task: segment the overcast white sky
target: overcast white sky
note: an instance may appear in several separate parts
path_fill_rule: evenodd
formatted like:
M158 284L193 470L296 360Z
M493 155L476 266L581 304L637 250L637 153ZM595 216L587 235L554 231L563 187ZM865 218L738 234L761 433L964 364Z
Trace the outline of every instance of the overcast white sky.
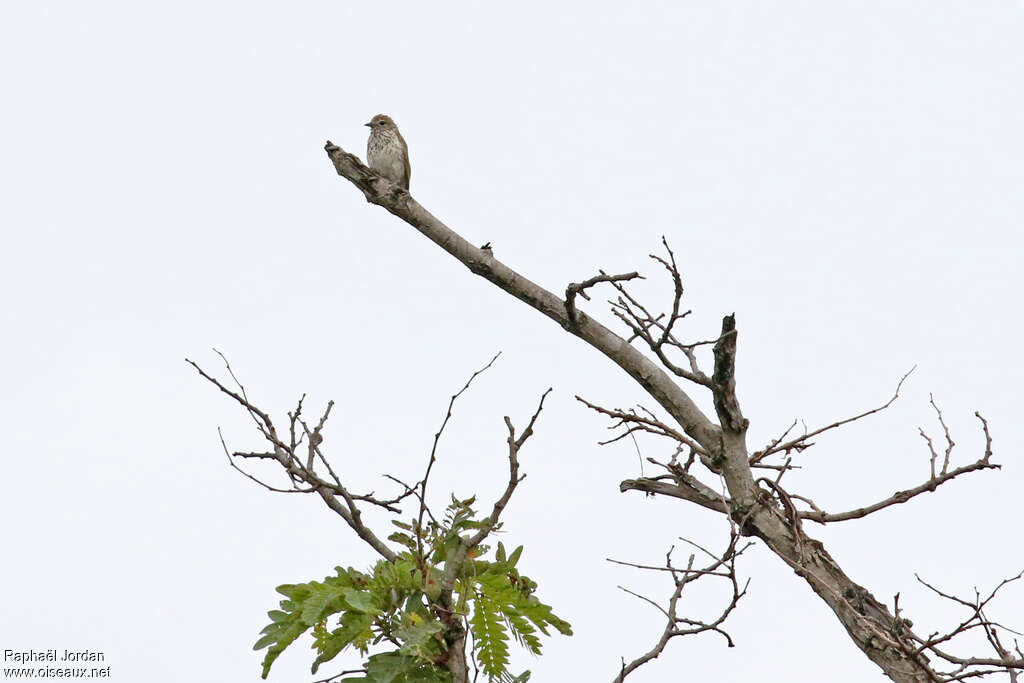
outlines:
M939 436L927 400L933 391L957 441L956 464L975 460L983 445L974 410L989 418L1000 472L976 473L863 521L811 529L850 575L887 603L895 593L921 633L949 628L958 617L916 586L914 573L952 592L988 587L1022 568L1021 304L1024 12L1017 2L441 3L405 2L6 2L0 10L3 351L0 363L6 462L0 482L3 549L0 648L103 650L115 681L256 681L262 654L250 650L282 583L321 578L337 564L366 567L373 558L317 499L269 494L229 469L216 437L219 425L234 449L259 445L243 415L185 365L186 355L218 371L213 345L227 354L255 399L279 416L305 391L310 408L337 401L326 444L336 466L356 488L386 490L381 472L416 479L451 392L499 349L504 355L457 408L432 482L438 504L452 491L492 499L504 483L503 414L522 425L546 386L555 389L521 460L528 476L506 513L506 544L527 543L522 566L577 634L547 641L542 659L519 658L538 681L610 681L619 663L649 648L662 628L660 614L615 586L667 596L667 583L603 561L605 557L657 564L680 534L711 546L725 543L725 521L685 504L618 493L618 481L639 474L632 443L600 448L607 424L572 400L574 394L615 407L646 399L615 366L534 312L477 277L337 177L321 149L327 138L363 156L368 118L383 111L395 118L411 148L413 196L471 242L492 241L498 258L555 292L603 269L652 275L642 290L654 304L670 293L647 257L666 234L685 273L690 339L715 337L723 314L735 311L740 329L738 386L754 449L799 417L812 427L884 402L903 372L918 367L889 413L817 442L788 484L830 511L867 504L923 482L929 468L919 425ZM861 681L882 679L802 581L760 546L740 564L751 590L728 624L736 649L714 635L675 643L635 681ZM310 650L304 641L280 657L270 681L309 681ZM1008 590L992 616L1024 628L1024 587ZM686 607L706 615L720 596L695 590ZM666 457L665 445L642 441L644 456ZM352 667L352 655L339 657L325 673ZM585 310L602 314L601 296Z

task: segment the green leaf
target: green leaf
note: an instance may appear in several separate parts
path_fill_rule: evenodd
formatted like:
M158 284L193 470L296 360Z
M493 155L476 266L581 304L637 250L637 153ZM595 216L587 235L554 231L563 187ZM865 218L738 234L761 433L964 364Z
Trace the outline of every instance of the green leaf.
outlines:
M501 610L507 624L519 643L534 655L539 655L541 652L541 643L539 639L536 635L536 629L516 610L510 606L504 604Z
M336 566L336 575L315 582L278 585L277 590L284 598L278 609L268 612L269 621L253 648L266 649L262 674L265 679L279 654L312 626L316 656L312 666L313 672L350 646L367 655L370 647L388 648L388 640L399 647L370 656L365 663L367 674L343 679L352 683L451 683L451 673L435 664L447 648L441 636L445 629L435 615L442 571L462 542L460 535L483 526L472 507L475 498L458 500L454 496L441 525L429 520L425 528L395 520L394 525L401 530L388 537L408 548L391 561L379 560L368 573ZM508 670L510 635L534 655L541 652L540 634L549 635L550 628L571 636L572 628L534 595L537 584L515 569L524 549L521 545L511 552L498 542L494 561L483 559L490 550L479 544L455 576L454 601L448 608L458 618L468 617L474 640L474 654L489 683L525 683L530 677L529 670L514 677ZM429 563L417 554L417 538L429 547ZM336 629L328 630L328 619L338 618Z
M407 534L399 532L395 532L386 537L392 541L398 543L414 551L417 547L416 541L412 537Z
M262 635L254 645L254 649L268 648L263 661L262 677L266 678L274 661L299 636L315 624L315 644L321 649L331 643L323 622L329 616L346 609L345 591L350 591L356 580L366 580L359 572L336 567L336 576L328 576L321 582L314 581L302 584L283 584L275 589L288 599L280 601L280 609L267 612L272 622L261 631Z
M293 600L301 601L308 597L310 589L308 584L285 584L277 587L276 590L280 593Z
M303 602L302 619L306 624L312 624L320 620L332 602L342 596L342 591L353 589L315 582L311 582L311 595ZM330 610L329 614L336 612L337 608Z
M481 592L474 602L474 613L470 623L475 642L476 659L491 683L507 678L508 653L508 634L491 597L485 592Z
M262 678L266 678L273 663L280 654L297 638L308 629L309 625L302 622L299 614L292 614L287 621L275 622L266 630L268 634L256 642L260 647L254 649L270 646L263 660Z
M554 615L550 607L540 602L536 597L523 592L519 587L522 581L531 582L523 576L517 582L512 579L516 571L508 572L508 564L491 563L483 573L475 577L479 592L484 595L491 609L500 613L502 620L519 643L535 655L540 654L542 644L537 635L537 629L549 636L548 626L552 627L567 635L571 635L571 629L568 623Z
M362 612L370 613L377 611L372 602L370 594L368 592L351 588L344 588L344 594L345 602L353 608Z
M384 653L370 658L367 663L368 674L367 679L373 683L451 683L451 676L449 672L431 664L420 662L413 657L396 653Z
M415 657L393 653L386 653L370 657L367 664L368 679L374 683L399 683L399 676L404 676L410 671L418 667L418 663Z
M424 603L424 594L419 591L415 591L408 596L405 602L403 609L406 614L410 615L414 613L418 614L422 617L427 618L429 613Z
M277 638L277 633L265 635L258 640L253 646L253 650L258 650L262 649L266 647L272 643L276 642Z
M397 630L396 635L403 644L400 650L401 653L415 656L420 660L426 659L430 656L441 653L441 644L434 636L444 630L444 626L436 620L432 619L404 626Z
M312 673L316 673L321 664L331 660L349 645L355 645L365 652L365 645L373 636L371 629L374 619L374 615L355 611L350 611L343 614L340 621L340 627L332 631L324 644L312 666Z

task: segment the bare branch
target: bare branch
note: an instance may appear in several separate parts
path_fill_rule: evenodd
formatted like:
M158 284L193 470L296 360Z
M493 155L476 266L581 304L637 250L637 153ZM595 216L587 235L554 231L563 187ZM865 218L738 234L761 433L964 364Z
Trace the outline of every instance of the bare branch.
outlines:
M397 483L404 488L406 492L414 496L418 501L422 502L418 488L418 484L415 486L410 486L409 484L394 476L389 474L385 474L384 477ZM428 517L434 525L440 525L439 524L428 505L424 508Z
M649 411L644 410L648 416L639 415L634 411L627 411L607 409L592 403L576 395L575 399L594 411L612 418L618 421L608 428L614 429L628 425L634 425L636 429L672 439L691 448L701 454L707 455L707 453L700 445L677 430L655 418ZM634 429L627 427L627 431L613 439L599 443L603 445L611 443L628 435Z
M893 395L887 402L880 406L866 411L852 417L840 420L802 435L784 443L774 442L761 451L755 452L751 458L751 463L759 462L768 456L780 452L788 453L794 450L800 451L812 445L807 440L828 431L859 420L884 410L893 404L899 396L900 389L905 381L916 368L915 365L900 379Z
M977 410L974 414L982 424L983 431L985 439L985 450L981 461L988 463L992 454L992 438L991 438L987 421Z
M688 316L692 311L681 311L681 300L683 292L682 280L672 250L663 236L662 241L668 255L668 260L652 254L648 256L663 266L668 272L673 281L674 293L671 313L667 317L667 322L661 322L666 318L665 314L652 314L646 307L633 297L625 287L617 282L613 284L620 294L617 301L610 302L613 314L621 320L633 333L626 342L639 338L643 340L665 368L669 369L673 374L708 388L712 388L711 380L701 371L693 348L710 342L683 343L676 339L672 332L674 325L680 320ZM666 347L672 347L682 352L687 359L690 369L686 370L672 361L666 353ZM660 331L656 339L652 331Z
M472 374L462 387L450 399L445 416L440 427L434 436L433 442L425 473L419 484L418 498L420 503L417 520L417 528L422 528L424 514L428 513L426 499L426 490L431 471L436 460L439 441L452 415L452 411L456 401L470 386L475 378L490 368L502 354L499 350L487 364ZM421 563L425 563L425 555L423 549L423 539L417 533L417 553Z
M217 380L209 375L193 361L186 358L186 362L193 366L203 378L214 384L218 389L232 398L242 406L256 420L257 428L269 439L275 442L276 436L271 437L271 433L266 430L272 429L272 424L267 414L250 404L245 394L244 387L239 383L226 359L218 350L213 349L223 359L229 373L233 378L241 393L237 393L229 389Z
M731 510L730 502L712 489L699 481L691 475L681 472L676 475L672 475L673 483L660 478L645 478L621 481L620 486L620 492L632 490L653 494L664 495L689 501L707 509L725 514L729 514Z
M828 514L818 510L810 512L804 510L800 514L800 518L822 523L836 522L857 519L890 506L904 503L923 493L935 491L938 486L959 476L970 472L987 469L1001 469L1001 465L985 463L978 461L943 474L916 487L897 492L885 500L863 507L839 513Z
M931 404L936 411L943 428L947 444L940 473L936 475L935 466L938 455L930 439L923 430L919 430L929 446L931 478L918 486L898 492L883 500L870 505L845 512L832 514L826 513L812 503L814 511L801 511L800 518L822 523L826 523L858 519L890 506L904 503L925 492L933 492L941 485L961 475L971 472L990 469L1001 469L1001 465L991 463L991 437L988 431L987 423L979 413L974 413L982 423L986 443L983 456L973 463L949 470L949 458L955 444L952 439L943 419L941 412L932 399Z
M281 493L304 493L313 492L313 488L302 489L297 487L293 481L293 489L283 489L274 487L266 483L242 469L233 461L232 456L240 457L267 458L277 460L277 455L266 453L230 453L227 446L220 428L218 426L218 434L222 448L228 460L230 466L247 478L269 491Z
M985 609L1004 587L1024 577L1024 570L1016 575L1000 582L986 597L982 598L976 588L973 600L964 599L940 590L917 576L917 581L939 596L968 609L967 617L947 633L931 635L927 638L921 638L909 630L911 624L907 622L905 646L909 648L909 642L914 644L913 655L918 656L927 653L937 657L956 668L940 674L943 681L953 681L979 677L997 673L1006 673L1011 681L1017 681L1024 668L1024 658L1017 647L1017 658L1003 645L999 635L1000 631L1017 635L1022 635L990 620L985 614ZM994 657L959 657L937 646L949 643L960 635L979 628L985 633L986 639L998 656Z
M723 428L727 427L731 432L740 433L745 431L750 421L742 416L735 390L735 365L737 333L734 314L723 317L721 334L714 346L715 367L713 377L714 386L713 393L716 410Z
M750 580L741 589L736 574L735 561L751 544L736 548L739 537L736 527L732 527L729 545L721 555L715 555L691 542L687 541L712 557L709 565L699 569L694 569L695 556L691 554L684 569L674 567L671 558L673 549L668 550L664 567L655 567L612 560L608 561L637 568L668 573L675 584L665 607L647 597L620 586L621 590L654 606L666 618L666 624L659 638L650 650L628 663L624 659L617 676L613 679L614 683L621 683L630 673L659 656L673 637L687 636L707 632L714 632L723 636L729 648L734 646L733 640L721 626L736 607L740 599L745 595ZM713 620L704 621L679 615L679 604L684 589L688 584L704 578L723 578L731 584L732 592L729 602Z
M359 669L345 670L331 676L312 682L315 683L330 683L345 675L358 673L363 674L367 673L366 669L361 668Z
M611 275L607 275L602 271L600 275L592 277L580 283L572 283L566 287L565 300L566 311L570 321L575 323L577 319L577 310L575 304L575 297L578 295L589 301L590 297L586 294L585 290L599 283L613 283L635 279L644 279L636 271L627 274Z
M766 448L761 451L756 452L751 456L750 460L751 466L756 465L769 455L775 452L775 447L779 445L793 429L798 421L794 419L790 426L781 434L770 442ZM794 445L792 449L799 452L813 444L807 444Z
M397 557L361 520L361 512L356 503L360 500L395 512L394 503L409 494L403 494L393 501L382 501L370 495L352 495L340 482L332 483L321 478L311 466L314 451L319 449L322 438L321 432L330 413L330 403L315 429L311 431L303 422L310 451L305 462L298 457L296 450L301 440L294 437L294 427L296 420L300 422L301 400L295 412L289 414L289 443L285 443L280 439L270 415L251 402L223 354L218 353L224 361L230 375L238 387L237 392L227 388L218 380L208 374L193 361L185 359L203 378L231 397L252 416L260 433L273 449L272 456L285 471L292 483L292 489L283 489L271 486L240 469L229 454L228 458L231 466L253 481L274 492L290 492L317 493L329 507L336 513L369 545L389 562ZM271 453L257 452L238 452L235 457L246 458L269 459ZM222 438L221 442L226 455L229 451Z
M672 328L677 321L686 316L690 311L680 314L680 304L683 293L683 288L680 273L676 264L674 255L663 234L662 243L669 256L670 263L651 253L649 257L661 263L669 273L673 281L674 291L672 311L657 344L659 346L663 345L672 338L671 332Z
M539 401L537 409L530 419L526 427L517 439L515 435L515 429L509 417L505 415L504 419L508 432L508 446L509 476L505 491L494 504L491 514L481 523L481 527L474 536L464 543L467 550L474 548L485 539L498 522L501 514L506 506L519 483L526 475L519 476L519 467L518 454L524 444L533 433L533 427L543 408L545 399L552 389L548 388L542 395Z

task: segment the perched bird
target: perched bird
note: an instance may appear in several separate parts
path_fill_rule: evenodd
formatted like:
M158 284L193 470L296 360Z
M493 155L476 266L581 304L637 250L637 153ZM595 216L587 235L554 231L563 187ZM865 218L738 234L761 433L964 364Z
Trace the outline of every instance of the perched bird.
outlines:
M408 191L411 172L407 146L393 120L388 115L378 114L365 125L371 128L367 146L367 163L372 170Z

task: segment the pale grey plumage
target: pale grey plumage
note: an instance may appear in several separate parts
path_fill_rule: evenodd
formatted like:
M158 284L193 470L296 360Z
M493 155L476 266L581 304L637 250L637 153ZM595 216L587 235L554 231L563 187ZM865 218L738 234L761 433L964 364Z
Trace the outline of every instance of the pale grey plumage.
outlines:
M407 146L393 120L388 115L378 114L365 124L371 129L367 145L367 163L372 170L408 191L411 172Z

